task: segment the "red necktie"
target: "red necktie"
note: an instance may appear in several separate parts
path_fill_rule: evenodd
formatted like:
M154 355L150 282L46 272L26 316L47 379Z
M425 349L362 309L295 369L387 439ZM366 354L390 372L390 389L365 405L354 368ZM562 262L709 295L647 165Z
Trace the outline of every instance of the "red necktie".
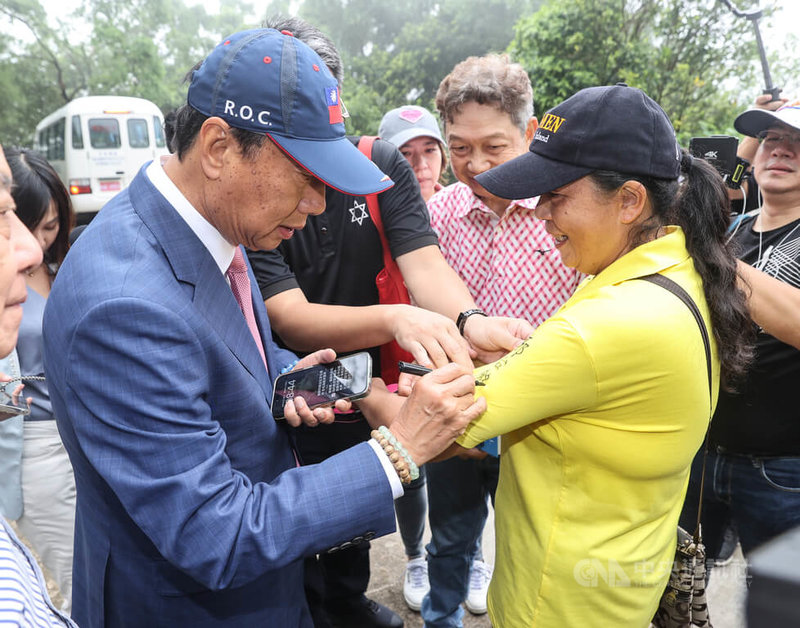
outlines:
M233 260L226 274L230 281L232 292L241 309L248 327L253 337L266 368L267 365L263 345L259 333L255 318L252 301L251 288L246 265L241 248L237 247L234 256Z

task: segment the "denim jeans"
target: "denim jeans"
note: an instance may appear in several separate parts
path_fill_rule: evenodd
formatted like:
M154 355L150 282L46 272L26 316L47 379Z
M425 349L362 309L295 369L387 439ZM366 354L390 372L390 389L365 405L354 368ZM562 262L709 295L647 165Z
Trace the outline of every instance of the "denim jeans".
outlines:
M404 545L406 556L410 559L424 556L423 538L427 513L427 498L425 465L419 467L419 477L404 488L404 495L396 500L394 504L400 536Z
M427 464L427 476L430 524L432 536L428 549L428 567L431 590L423 601L421 612L426 628L462 627L463 610L460 605L467 595L471 563L475 557L488 513L488 498L494 499L499 473L499 459L490 456L480 460L465 460L458 458Z
M725 528L731 524L737 531L745 555L760 545L784 532L800 525L800 457L761 457L732 454L719 448L709 451L706 468L702 517L702 531L709 560L718 557L723 543ZM694 459L689 488L680 520L681 526L691 532L695 529L703 458L702 449Z

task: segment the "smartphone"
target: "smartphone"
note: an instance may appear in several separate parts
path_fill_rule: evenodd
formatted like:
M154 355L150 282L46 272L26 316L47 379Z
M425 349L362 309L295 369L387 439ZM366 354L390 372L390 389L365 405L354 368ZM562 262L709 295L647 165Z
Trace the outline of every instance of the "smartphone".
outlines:
M320 364L283 374L276 378L271 406L272 413L275 419L285 419L284 406L287 401L301 396L311 408L333 403L340 399L361 399L369 393L372 375L372 362L370 354L365 351L338 358L328 364Z

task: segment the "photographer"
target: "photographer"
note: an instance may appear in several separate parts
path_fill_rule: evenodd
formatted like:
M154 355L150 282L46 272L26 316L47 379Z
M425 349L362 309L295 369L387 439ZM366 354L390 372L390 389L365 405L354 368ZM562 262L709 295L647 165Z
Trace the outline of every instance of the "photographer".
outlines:
M745 289L752 318L758 326L755 362L737 393L722 392L712 424L704 494L703 528L709 560L719 557L723 531L728 525L736 526L745 555L764 542L800 524L800 431L793 392L800 370L800 198L800 102L787 103L772 111L760 99L757 106L740 115L735 122L736 129L750 138L744 142L739 155L759 144L752 158L754 180L758 184L763 201L759 211L744 218L732 236L738 245L740 284ZM695 520L702 460L697 459L680 523L689 526Z
M751 165L742 179L741 188L729 190L729 197L732 202L732 210L737 213L742 210L747 211L753 210L760 205L758 187L753 177ZM738 143L737 157L752 164L759 145L757 138L746 136ZM761 109L767 111L775 111L787 103L787 99L783 98L772 100L771 94L760 94L755 100L752 109ZM744 203L743 208L739 201Z

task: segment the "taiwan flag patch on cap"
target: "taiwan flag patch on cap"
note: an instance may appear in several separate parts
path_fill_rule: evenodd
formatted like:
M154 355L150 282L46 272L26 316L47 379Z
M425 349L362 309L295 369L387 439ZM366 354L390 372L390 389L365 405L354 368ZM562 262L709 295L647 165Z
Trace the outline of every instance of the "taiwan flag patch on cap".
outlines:
M330 87L325 89L326 101L329 112L329 123L331 124L344 123L339 96L339 92L338 87Z

